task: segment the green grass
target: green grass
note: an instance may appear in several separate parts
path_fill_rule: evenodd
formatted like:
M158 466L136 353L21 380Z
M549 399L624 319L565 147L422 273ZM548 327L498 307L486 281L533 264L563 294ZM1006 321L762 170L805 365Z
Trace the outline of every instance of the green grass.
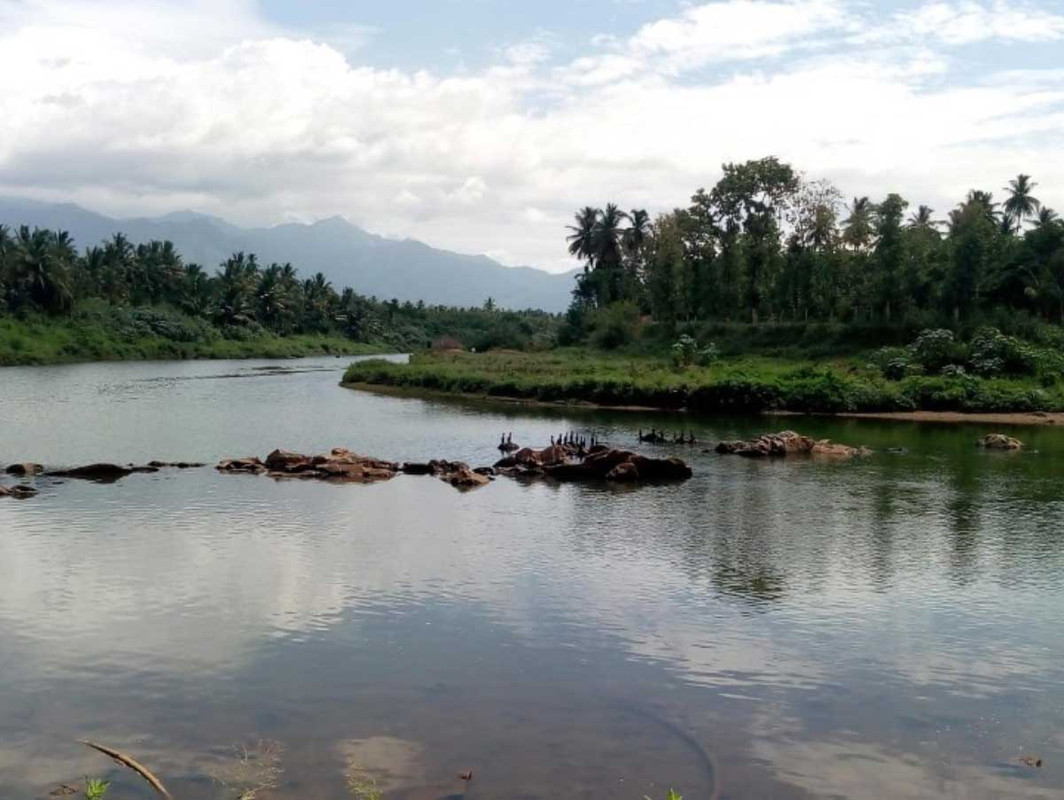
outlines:
M339 335L296 335L281 337L262 331L221 331L206 323L172 312L161 312L145 309L119 309L101 307L67 318L32 317L22 318L0 315L0 366L57 364L73 362L178 359L288 358L317 355L359 355L383 352L389 348L353 342Z
M406 366L374 360L351 365L343 382L460 394L554 402L588 402L609 406L640 406L708 412L754 412L780 410L823 413L928 410L987 412L1064 410L1064 386L1059 380L918 376L890 382L859 357L801 361L759 356L735 356L709 366L678 370L663 356L622 354L578 349L563 349L542 353L494 352L484 353L417 353Z

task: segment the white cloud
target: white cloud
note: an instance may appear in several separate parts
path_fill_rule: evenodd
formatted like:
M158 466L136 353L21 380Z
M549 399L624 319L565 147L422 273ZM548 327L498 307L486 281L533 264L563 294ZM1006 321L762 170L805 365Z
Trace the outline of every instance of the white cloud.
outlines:
M259 18L251 1L119 3L96 0L0 2L0 73L19 76L0 93L0 193L81 202L109 213L137 215L188 207L255 224L342 214L368 227L464 251L505 253L508 261L559 269L568 266L563 227L577 206L612 201L661 211L684 203L695 188L712 183L721 162L777 154L817 177L835 178L846 193L881 194L891 190L944 209L974 185L996 188L1021 169L1037 176L1043 201L1064 206L1064 167L1058 157L1064 111L1059 54L1041 69L1010 68L961 82L952 77L967 64L952 45L971 40L971 19L994 40L1044 39L1064 29L1060 18L1037 5L931 1L907 16L874 16L867 5L841 0L731 0L699 4L623 37L600 36L592 52L564 65L551 65L552 41L545 34L498 51L498 65L450 74L373 68L329 44L277 29Z
M902 30L906 34L940 39L949 45L964 45L994 39L1031 42L1054 41L1064 38L1064 16L1024 3L1013 3L997 0L990 2L975 2L971 0L962 0L958 2L929 2L912 12L898 15Z

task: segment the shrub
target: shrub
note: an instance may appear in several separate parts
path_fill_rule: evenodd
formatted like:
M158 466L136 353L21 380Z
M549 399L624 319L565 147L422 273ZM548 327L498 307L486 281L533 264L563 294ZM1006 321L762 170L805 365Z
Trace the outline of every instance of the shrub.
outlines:
M592 330L591 339L593 344L603 349L610 350L618 348L631 343L636 338L640 315L637 307L632 303L625 302L614 304L593 313L591 324Z
M921 332L909 349L913 360L929 373L938 373L948 364L955 363L962 363L966 360L963 345L957 342L952 331L945 329L929 329Z
M1017 338L1005 335L995 328L983 327L976 332L971 341L969 362L976 373L986 376L993 376L1003 374L1024 376L1037 374L1038 362L1035 349Z

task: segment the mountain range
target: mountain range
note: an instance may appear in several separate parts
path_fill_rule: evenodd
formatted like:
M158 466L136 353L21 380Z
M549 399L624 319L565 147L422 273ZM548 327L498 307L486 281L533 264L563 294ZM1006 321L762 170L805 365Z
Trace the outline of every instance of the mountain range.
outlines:
M500 308L537 308L559 313L568 306L575 272L554 274L528 267L507 267L483 255L468 255L441 250L411 239L397 240L374 235L337 216L309 224L293 223L261 228L242 228L217 217L186 211L153 218L114 219L72 204L58 204L0 197L0 223L13 228L24 225L68 231L80 248L99 243L121 231L135 244L155 240L171 240L187 263L199 263L210 271L235 252L255 253L261 264L290 262L306 277L320 271L339 289L348 285L365 296L459 306L480 306L490 296Z

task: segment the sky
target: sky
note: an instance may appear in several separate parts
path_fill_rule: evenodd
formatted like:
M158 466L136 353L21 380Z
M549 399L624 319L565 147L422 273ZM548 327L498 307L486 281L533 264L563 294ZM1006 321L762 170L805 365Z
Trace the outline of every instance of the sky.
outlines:
M0 194L79 204L114 216L147 216L190 209L251 226L340 216L374 232L554 271L570 269L564 230L577 207L609 203L661 213L686 204L694 190L715 183L723 163L776 155L814 179L831 179L846 196L900 193L913 204L931 204L942 216L972 187L997 192L1020 171L1034 175L1039 199L1064 211L1064 2L1060 0L719 0L704 2L669 0L387 0L0 0L0 174Z

